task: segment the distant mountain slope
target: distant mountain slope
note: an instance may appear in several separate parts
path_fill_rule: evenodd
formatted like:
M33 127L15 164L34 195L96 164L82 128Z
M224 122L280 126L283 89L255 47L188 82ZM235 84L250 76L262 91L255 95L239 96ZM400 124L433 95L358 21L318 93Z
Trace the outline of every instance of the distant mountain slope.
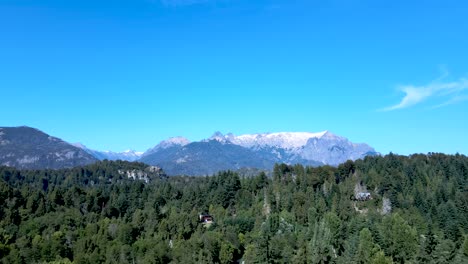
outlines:
M221 170L237 170L245 168L271 169L275 163L299 164L316 166L317 165L337 165L350 159L355 160L370 155L379 155L374 149L366 144L356 144L343 137L335 135L327 131L316 133L296 132L252 134L236 136L232 134L223 135L218 131L211 137L200 142L189 143L188 140L172 139L162 142L142 155L141 161L149 164L163 167L168 174L203 175L212 174Z
M150 154L159 152L165 149L167 149L175 147L181 147L186 145L190 143L191 142L187 139L183 137L173 137L166 140L161 141L159 144L154 147L150 149L149 149L142 154L142 159L146 156L150 155Z
M24 126L22 127L0 127L0 165L4 165L14 167L21 169L40 169L47 168L52 169L65 168L90 164L98 160L83 150L72 145L58 138L50 136L42 131Z
M184 146L178 145L162 149L149 155L143 157L140 161L151 165L156 164L161 167L170 175L210 175L221 170L237 170L243 168L269 168L274 166L274 159L265 155L260 155L256 152L240 146L228 143L222 143L215 140L202 142L195 142Z
M279 157L282 163L302 163L301 160L314 161L324 164L333 165L337 165L344 162L349 159L353 160L361 158L367 155L377 154L373 148L363 143L358 144L350 142L347 138L338 136L328 131L318 132L319 133L301 132L290 132L251 134L236 136L231 134L223 135L217 132L210 138L222 142L228 142L258 151L266 151L276 153L281 156Z
M326 133L319 137L310 138L305 145L298 150L298 154L306 160L315 160L330 165L338 165L348 160L356 160L368 156L379 155L373 148L366 144L362 143L353 143L346 138L335 135L327 131Z
M338 136L326 131L316 133L302 132L292 132L249 134L237 136L230 134L224 135L218 132L209 138L198 142L192 142L182 137L176 137L165 140L144 153L129 151L120 153L116 152L91 150L79 143L72 145L60 139L48 135L36 129L28 127L0 127L0 165L5 165L23 169L36 169L49 168L54 169L71 167L89 164L101 159L114 160L139 161L161 167L170 175L210 175L222 170L248 170L252 169L271 170L275 163L298 164L316 166L325 164L334 166L349 160L355 160L370 155L379 155L374 149L366 144L356 144L343 137Z
M99 160L121 160L128 161L132 162L137 160L142 156L143 152L138 152L133 150L129 150L122 152L104 151L100 151L87 148L86 146L80 143L74 143L73 145L77 147L82 149L93 156Z

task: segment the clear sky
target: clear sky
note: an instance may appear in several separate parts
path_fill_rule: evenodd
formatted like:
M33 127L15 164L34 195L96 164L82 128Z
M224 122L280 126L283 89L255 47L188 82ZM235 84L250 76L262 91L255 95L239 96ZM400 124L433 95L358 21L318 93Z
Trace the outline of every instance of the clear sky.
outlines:
M439 152L468 154L468 3L460 1L307 0L121 0L0 0L0 126L29 125L70 142L81 142L93 149L121 151L127 149L145 150L170 136L184 136L192 140L207 138L215 131L234 134L290 131L330 131L356 142L366 142L382 153L394 152L400 154Z

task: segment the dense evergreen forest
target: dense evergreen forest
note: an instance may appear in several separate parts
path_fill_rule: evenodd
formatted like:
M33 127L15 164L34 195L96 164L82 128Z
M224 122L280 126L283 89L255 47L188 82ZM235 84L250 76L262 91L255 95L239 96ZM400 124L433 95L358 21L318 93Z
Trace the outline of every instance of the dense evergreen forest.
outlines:
M0 263L238 263L243 261L247 263L468 263L468 157L461 155L430 154L426 155L371 157L353 162L349 161L337 167L312 167L276 165L271 178L262 173L252 177L241 177L233 172L223 172L210 177L166 177L162 172L141 163L115 162L104 161L85 167L61 170L22 171L0 166ZM199 216L202 212L213 217L213 223L201 223ZM362 199L361 194L371 195Z

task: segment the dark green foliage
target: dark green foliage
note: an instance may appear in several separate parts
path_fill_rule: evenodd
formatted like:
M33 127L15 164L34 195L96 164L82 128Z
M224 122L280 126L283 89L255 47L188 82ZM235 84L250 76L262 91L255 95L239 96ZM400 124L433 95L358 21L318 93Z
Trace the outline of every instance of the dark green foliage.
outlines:
M430 154L426 155L370 157L354 162L349 161L337 167L324 166L316 168L281 164L275 166L272 180L262 172L253 177L241 178L235 173L228 171L209 177L164 177L163 172L150 172L146 164L104 161L93 165L65 170L38 170L22 171L0 166L0 263L235 263L241 259L249 263L467 263L468 257L468 158L461 155ZM357 201L353 198L356 190L365 186L374 199L367 201ZM148 181L129 179L126 171L147 171ZM199 213L208 213L214 217L214 223L207 225L199 222ZM391 210L383 215L382 204L390 200Z

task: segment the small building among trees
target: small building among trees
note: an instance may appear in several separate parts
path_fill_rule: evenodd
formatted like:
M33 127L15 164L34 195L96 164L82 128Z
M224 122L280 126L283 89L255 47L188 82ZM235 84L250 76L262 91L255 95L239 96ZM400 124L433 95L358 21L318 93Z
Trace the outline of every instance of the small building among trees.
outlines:
M199 215L199 220L200 222L205 224L209 224L213 223L214 220L212 216L208 214L204 213L203 213Z

